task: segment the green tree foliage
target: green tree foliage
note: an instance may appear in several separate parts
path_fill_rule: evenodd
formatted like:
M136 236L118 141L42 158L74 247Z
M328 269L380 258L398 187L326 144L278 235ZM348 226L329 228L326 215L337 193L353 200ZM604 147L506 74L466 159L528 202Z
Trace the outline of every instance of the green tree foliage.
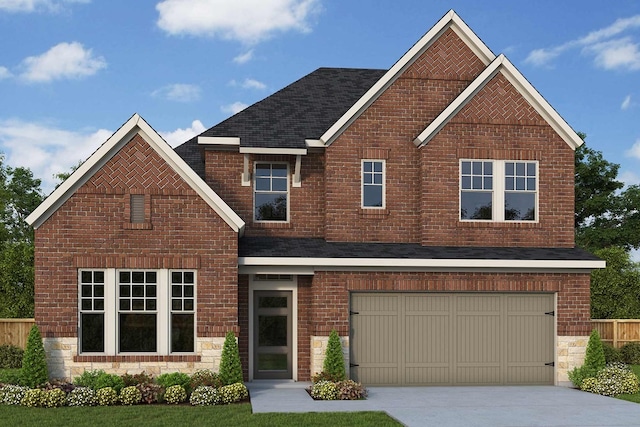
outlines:
M620 247L610 247L594 251L595 255L605 260L607 264L606 268L592 271L591 276L591 317L595 319L611 319L640 318L640 271L637 264L633 262L628 251Z
M37 325L33 325L30 331L22 363L21 378L21 384L34 388L48 381L48 374L45 353L40 332Z
M332 330L330 334L323 364L323 372L327 374L336 381L341 381L346 379L346 374L344 358L341 344L339 336L336 330Z
M230 385L238 382L242 383L243 381L242 366L241 365L238 346L236 341L235 334L230 330L226 335L222 351L219 373L219 375L224 385Z
M583 367L589 372L594 374L589 376L595 376L599 371L605 367L606 363L604 349L598 331L594 329L591 334L587 345L585 359Z

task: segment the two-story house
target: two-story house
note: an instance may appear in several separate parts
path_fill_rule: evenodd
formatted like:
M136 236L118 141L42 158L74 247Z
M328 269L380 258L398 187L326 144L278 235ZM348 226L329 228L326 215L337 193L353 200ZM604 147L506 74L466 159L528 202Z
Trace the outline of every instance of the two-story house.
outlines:
M567 370L581 362L590 328L589 272L605 263L574 246L574 150L583 143L576 133L503 55L496 56L451 10L388 70L320 68L172 150L142 117L135 114L27 218L35 228L36 260L35 317L44 337L52 377L74 377L86 369L155 373L217 368L226 331L237 334L246 378L307 380L320 370L329 333L334 328L342 337L351 377L368 385L551 384L567 381Z

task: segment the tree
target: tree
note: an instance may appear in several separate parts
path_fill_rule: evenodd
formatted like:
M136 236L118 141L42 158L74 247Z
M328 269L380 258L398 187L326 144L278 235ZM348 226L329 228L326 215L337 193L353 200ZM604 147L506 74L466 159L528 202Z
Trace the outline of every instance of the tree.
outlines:
M640 248L640 186L632 185L625 187L624 183L617 180L619 165L608 161L604 159L601 152L594 150L583 144L575 152L575 218L576 240L577 245L592 251L603 248L615 246L627 249ZM587 136L580 134L583 139Z
M335 329L330 332L323 365L323 372L335 381L341 381L346 379L346 372L344 358L340 339L338 334Z
M33 325L29 334L23 360L21 372L21 384L34 388L47 382L48 376L46 358L41 335L37 325Z
M223 346L219 371L219 375L224 385L230 385L238 382L242 383L243 379L242 368L240 359L238 346L236 341L235 334L230 330L226 335Z
M640 318L640 271L637 264L633 262L628 251L618 246L596 250L595 255L605 260L607 265L605 269L594 270L591 274L591 317L597 319Z

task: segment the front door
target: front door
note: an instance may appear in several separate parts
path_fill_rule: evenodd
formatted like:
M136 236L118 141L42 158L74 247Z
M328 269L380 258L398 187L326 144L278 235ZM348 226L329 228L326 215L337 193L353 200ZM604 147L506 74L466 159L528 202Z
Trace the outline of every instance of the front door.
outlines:
M253 347L254 351L254 368L253 379L292 379L292 291L254 291L254 335Z

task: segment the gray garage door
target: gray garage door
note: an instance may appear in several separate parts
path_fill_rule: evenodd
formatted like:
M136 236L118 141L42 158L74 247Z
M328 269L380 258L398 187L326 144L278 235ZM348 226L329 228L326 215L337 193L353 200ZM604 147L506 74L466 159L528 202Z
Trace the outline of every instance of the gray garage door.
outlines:
M554 359L554 294L404 293L352 293L351 298L351 377L367 385L477 385L500 384L553 384L554 369L551 363Z

